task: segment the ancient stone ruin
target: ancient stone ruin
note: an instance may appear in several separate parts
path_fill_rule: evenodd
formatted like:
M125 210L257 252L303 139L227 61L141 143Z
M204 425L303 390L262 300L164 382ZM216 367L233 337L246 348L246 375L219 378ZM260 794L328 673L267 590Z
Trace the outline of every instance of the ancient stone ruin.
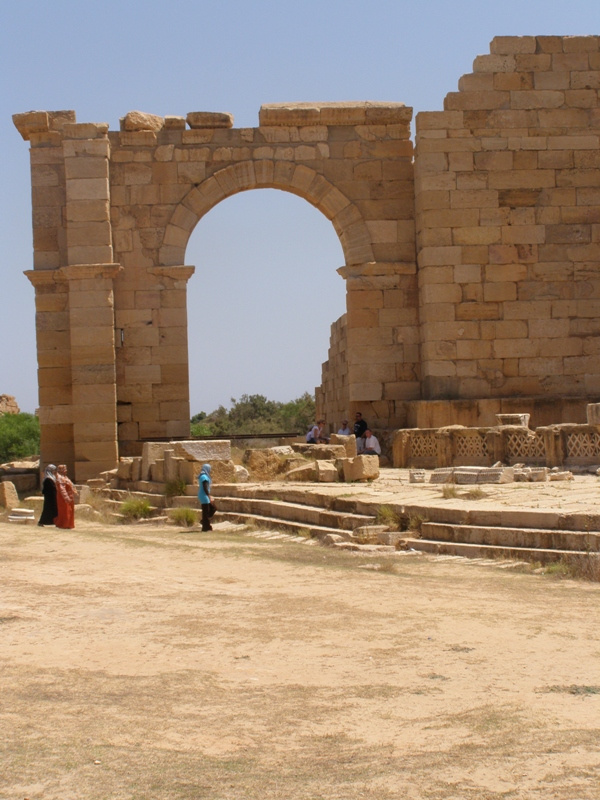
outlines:
M415 143L410 139L411 108L399 103L315 103L263 105L256 128L235 129L230 114L200 112L164 117L128 112L117 132L104 123L77 122L74 111L36 111L13 116L20 134L30 143L34 242L34 267L26 273L35 287L42 459L65 462L80 482L115 466L120 456L140 456L144 440L189 437L189 405L186 288L195 268L185 263L186 244L198 220L217 204L240 191L271 187L291 192L310 202L333 223L345 258L338 270L347 287L347 313L333 325L330 351L317 396L319 415L338 420L360 409L375 429L493 424L497 413L530 412L534 426L585 421L586 405L600 396L600 105L600 37L495 37L489 54L475 57L473 69L444 100L444 110L417 114Z

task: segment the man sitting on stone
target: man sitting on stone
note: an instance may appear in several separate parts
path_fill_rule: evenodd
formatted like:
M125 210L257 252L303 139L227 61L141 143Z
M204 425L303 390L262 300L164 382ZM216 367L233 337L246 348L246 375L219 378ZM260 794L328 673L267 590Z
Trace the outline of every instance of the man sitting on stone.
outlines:
M368 427L365 431L364 448L361 454L381 455L381 448L377 438Z
M347 421L346 419L341 421L341 426L337 433L339 435L351 435L351 431L348 425L348 419Z
M356 412L353 432L356 438L357 454L363 452L364 448L364 436L367 429L367 422L362 417L361 412Z

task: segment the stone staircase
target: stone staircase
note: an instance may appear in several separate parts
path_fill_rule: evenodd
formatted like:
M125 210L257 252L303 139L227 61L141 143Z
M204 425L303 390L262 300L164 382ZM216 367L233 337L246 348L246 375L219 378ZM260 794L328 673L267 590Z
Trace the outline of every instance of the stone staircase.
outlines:
M573 555L600 554L600 514L563 514L553 511L517 509L487 509L420 504L394 504L392 509L401 523L402 531L391 531L376 521L381 501L360 499L350 495L340 496L319 491L318 487L271 486L265 487L254 484L220 484L212 487L218 510L217 522L226 521L318 540L325 544L345 549L389 552L399 549L472 558L498 558L543 563L554 562ZM156 515L164 515L168 500L162 495L114 490L104 490L116 514L121 501L132 496L147 497ZM170 506L198 508L196 496L190 495L171 499Z
M218 509L218 521L224 520L285 532L291 535L303 535L343 549L394 551L396 542L401 538L401 534L389 532L385 526L377 524L375 508L368 510L361 508L361 504L346 502L339 498L327 498L325 507L322 497L305 491L282 486L280 493L252 486L251 497L247 486L222 485L213 487L213 493Z

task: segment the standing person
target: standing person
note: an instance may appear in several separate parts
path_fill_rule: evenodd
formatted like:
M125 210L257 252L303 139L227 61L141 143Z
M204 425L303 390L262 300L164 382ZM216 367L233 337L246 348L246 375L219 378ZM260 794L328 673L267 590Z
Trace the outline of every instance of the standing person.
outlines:
M55 524L55 519L58 514L57 503L56 466L50 463L45 470L42 486L42 492L44 500L42 511L38 524L40 526L51 525Z
M351 431L348 425L348 419L347 421L346 419L341 421L341 426L337 433L339 435L351 435Z
M67 475L67 468L65 464L58 465L56 480L56 487L57 513L55 523L58 528L71 529L75 528L74 508L76 496L76 491L74 485Z
M365 434L363 454L381 455L381 448L377 438L372 432L371 430L367 428Z
M211 464L204 464L201 471L198 476L199 489L198 493L198 497L202 510L202 531L211 531L212 527L209 520L213 516L215 509L210 493L211 487Z
M357 452L360 453L364 450L364 436L368 426L366 420L363 419L361 412L356 412L353 431L356 438Z

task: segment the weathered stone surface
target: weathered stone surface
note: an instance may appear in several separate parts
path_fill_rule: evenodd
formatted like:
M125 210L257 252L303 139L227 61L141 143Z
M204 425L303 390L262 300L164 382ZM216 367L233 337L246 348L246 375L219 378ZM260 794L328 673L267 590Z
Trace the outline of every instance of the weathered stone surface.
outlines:
M233 115L225 112L188 112L186 119L187 123L191 129L216 128L233 128Z
M304 482L311 481L315 481L317 477L316 468L316 461L293 469L286 473L285 477L287 481L299 481Z
M356 442L356 436L353 434L347 436L338 434L331 434L329 443L331 446L336 445L342 445L345 449L346 457L351 458L355 457L357 455Z
M164 118L156 115L138 111L129 111L121 121L121 129L124 131L158 131L162 129L164 124Z
M125 457L120 459L119 464L117 468L117 477L122 480L127 481L132 481L132 465L133 459Z
M175 441L170 443L169 447L173 449L175 456L191 461L210 462L218 460L223 461L227 461L231 459L231 444L229 440L191 440L187 441Z
M375 455L359 455L354 458L343 460L344 481L348 482L372 480L378 477L379 473L379 458Z
M426 474L424 470L420 469L411 469L409 472L409 483L425 483Z
M235 465L234 474L234 478L235 482L242 483L248 482L249 478L249 472L244 466L240 465Z
M212 470L211 475L214 484L231 483L235 481L235 466L231 460L215 460L210 462Z
M596 425L600 426L600 403L595 403L591 404L588 404L586 408L587 423L590 425Z
M338 470L334 462L322 460L316 460L316 470L317 480L320 482L337 482L339 479Z
M20 413L20 409L16 400L13 396L5 394L1 394L0 397L0 415L7 414L16 414Z
M4 480L5 481L0 481L0 506L6 509L11 510L19 505L19 500L16 488L12 482Z

